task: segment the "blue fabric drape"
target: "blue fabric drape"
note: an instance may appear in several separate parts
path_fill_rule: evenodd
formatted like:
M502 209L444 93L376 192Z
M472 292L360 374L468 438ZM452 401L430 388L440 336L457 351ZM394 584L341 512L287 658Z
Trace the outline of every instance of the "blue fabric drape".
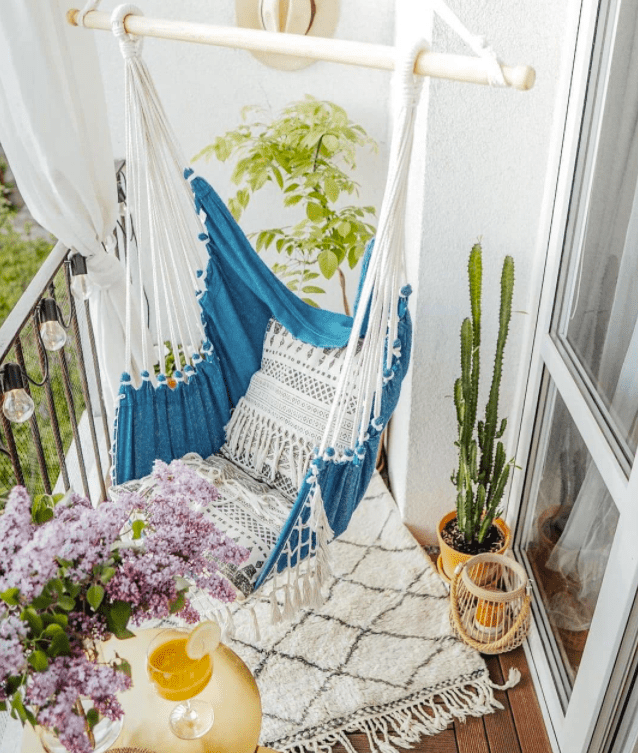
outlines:
M195 367L186 367L184 375L176 374L178 384L171 390L163 376L158 377L158 386L154 388L147 376L138 389L133 388L129 375L123 375L115 426L114 456L115 464L114 482L119 484L149 474L156 458L169 462L192 451L206 457L217 452L225 440L224 430L232 409L247 390L251 377L260 367L264 335L269 319L274 316L298 339L321 348L343 347L347 344L353 324L351 317L312 307L303 302L275 277L257 254L212 187L199 176L191 180L196 210L203 214L209 258L206 274L206 290L199 299L203 324L208 341L203 344L204 359L194 358ZM366 489L374 469L381 431L370 427L368 440L345 462L316 460L320 465L319 478L326 514L335 536L343 532ZM411 328L406 289L399 303L399 332L400 356L393 356L391 376L383 388L381 424L386 425L398 401L401 384L410 362ZM304 482L277 543L257 582L257 588L274 568L281 570L287 562L284 552L289 538L294 550L295 524L299 516L308 514L307 501L310 485ZM372 242L366 250L356 306L373 246Z

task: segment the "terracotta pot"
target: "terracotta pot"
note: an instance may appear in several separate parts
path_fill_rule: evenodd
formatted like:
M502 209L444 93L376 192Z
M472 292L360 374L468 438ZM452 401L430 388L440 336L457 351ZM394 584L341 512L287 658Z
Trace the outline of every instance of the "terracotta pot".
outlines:
M459 552L451 547L442 539L441 532L450 521L456 518L456 511L454 510L444 516L439 523L437 530L437 534L441 553L439 558L438 565L439 573L448 581L452 580L456 566L470 559L473 555ZM497 554L504 554L509 546L510 540L510 530L506 523L498 517L494 522L504 536L504 545L498 550Z

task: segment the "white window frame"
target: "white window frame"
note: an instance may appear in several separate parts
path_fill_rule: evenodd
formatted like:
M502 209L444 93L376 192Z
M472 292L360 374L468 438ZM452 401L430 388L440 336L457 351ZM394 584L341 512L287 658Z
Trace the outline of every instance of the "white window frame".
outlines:
M635 459L629 479L608 440L608 434L596 419L592 403L581 391L565 361L565 349L553 340L550 331L559 289L559 276L585 108L593 45L598 23L605 23L606 49L598 64L604 69L614 47L608 43L615 31L621 0L606 0L600 4L606 10L598 18L599 0L584 0L572 4L569 28L574 36L564 41L576 51L573 61L568 61L561 75L557 111L565 114L564 119L558 119L548 168L544 208L539 236L544 247L538 249L537 256L541 261L536 287L540 299L529 373L524 389L524 399L516 457L518 466L526 468L532 453L532 440L541 394L543 373L547 369L617 506L621 518L611 551L597 609L575 686L568 703L557 687L548 661L544 659L546 644L537 626L533 627L526 653L553 748L561 753L585 753L593 735L628 619L638 583L638 549L633 541L638 533L638 464ZM507 519L513 528L520 513L526 473L514 474ZM583 174L584 201L588 202L591 189L591 174ZM601 122L602 108L592 112L592 135L598 133L593 124ZM517 530L514 548L524 538L526 531ZM605 652L595 651L600 641L605 641ZM629 552L629 562L622 557Z

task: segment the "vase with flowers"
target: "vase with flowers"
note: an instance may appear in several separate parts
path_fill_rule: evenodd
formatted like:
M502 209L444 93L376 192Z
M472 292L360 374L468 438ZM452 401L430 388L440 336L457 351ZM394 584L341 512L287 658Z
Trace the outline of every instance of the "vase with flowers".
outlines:
M198 587L220 601L232 601L236 592L218 572L216 562L240 563L249 555L210 522L201 509L220 495L215 487L178 460L169 465L157 460L152 474L156 492L151 496L129 491L94 508L89 501L73 493L58 497L40 496L31 500L24 488L14 487L0 516L0 707L19 719L52 734L71 753L88 753L96 750L96 729L106 740L102 729L123 716L116 694L130 687L130 666L119 656L110 662L103 659L98 644L112 635L122 639L133 635L130 628L141 625L144 621L174 615L189 623L199 622L199 615L189 602L189 589ZM102 740L102 750L111 744Z

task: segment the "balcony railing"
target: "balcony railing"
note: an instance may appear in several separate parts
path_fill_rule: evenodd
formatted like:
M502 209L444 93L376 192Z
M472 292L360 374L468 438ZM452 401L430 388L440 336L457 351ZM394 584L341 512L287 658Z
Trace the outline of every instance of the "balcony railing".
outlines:
M110 465L111 430L105 406L92 321L88 301L76 300L71 290L71 251L57 243L0 329L0 369L11 363L17 364L30 379L24 378L25 389L35 402L34 414L25 423L13 423L0 411L0 508L10 489L17 484L24 485L31 495L56 493L72 489L87 496L93 503L105 499ZM68 331L65 346L55 352L47 352L39 332L39 310L43 298L51 298L56 302ZM116 170L120 207L124 206L126 191L124 163L118 162ZM116 253L118 257L124 230L122 217L116 229Z
M106 479L109 466L110 431L105 408L90 311L88 301L76 301L71 291L70 251L58 242L0 329L0 368L14 362L37 384L24 379L25 388L35 402L35 412L25 423L12 423L0 410L0 499L16 484L24 485L32 495L73 489L83 493L95 502L106 497ZM39 323L38 310L43 297L52 298L58 304L68 329L66 344L55 353L47 352L38 331Z

